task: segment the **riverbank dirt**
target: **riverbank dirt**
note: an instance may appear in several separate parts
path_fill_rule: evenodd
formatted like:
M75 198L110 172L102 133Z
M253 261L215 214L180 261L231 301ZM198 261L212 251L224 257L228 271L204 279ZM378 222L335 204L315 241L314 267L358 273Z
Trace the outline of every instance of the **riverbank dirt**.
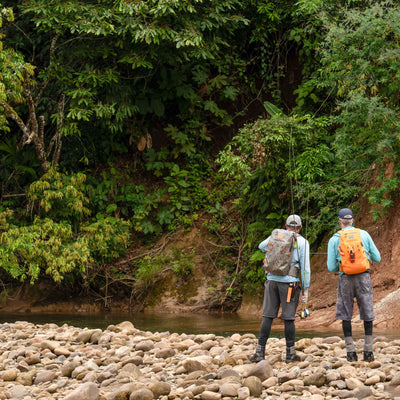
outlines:
M0 324L0 399L47 400L53 399L76 400L177 400L266 399L273 400L295 398L306 398L310 400L337 399L400 399L400 340L390 340L383 336L374 338L375 361L362 362L363 340L356 341L359 361L347 362L344 340L337 336L303 339L296 342L296 352L300 361L284 363L285 349L285 339L269 338L266 349L266 359L252 364L248 358L253 354L257 341L254 334L236 334L226 337L210 334L191 335L166 332L144 332L135 328L131 322L126 321L116 325L110 325L104 331L100 329L82 329L67 325L59 326L55 324L36 325L26 322Z

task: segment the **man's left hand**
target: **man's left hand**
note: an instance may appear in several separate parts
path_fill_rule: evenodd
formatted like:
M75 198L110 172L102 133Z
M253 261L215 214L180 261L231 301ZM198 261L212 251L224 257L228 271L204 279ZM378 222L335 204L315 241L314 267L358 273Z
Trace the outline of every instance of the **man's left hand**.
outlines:
M308 300L308 289L305 290L304 289L301 297L301 301L305 304L307 304Z

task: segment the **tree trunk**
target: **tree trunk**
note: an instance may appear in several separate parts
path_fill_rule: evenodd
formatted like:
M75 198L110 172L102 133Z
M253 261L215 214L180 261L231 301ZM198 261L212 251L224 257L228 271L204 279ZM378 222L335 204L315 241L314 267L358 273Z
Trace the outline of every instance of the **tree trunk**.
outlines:
M53 166L57 165L59 161L62 143L61 138L61 130L63 122L64 104L65 96L61 96L58 107L58 122L56 132L51 139L46 151L45 130L45 123L44 116L37 117L36 112L36 106L31 93L29 77L27 71L24 69L24 86L25 98L28 106L29 114L26 124L15 110L7 103L3 101L0 104L4 109L7 116L16 122L22 132L22 137L19 146L22 147L28 144L33 143L39 165L44 174ZM51 164L48 159L53 151L53 155Z

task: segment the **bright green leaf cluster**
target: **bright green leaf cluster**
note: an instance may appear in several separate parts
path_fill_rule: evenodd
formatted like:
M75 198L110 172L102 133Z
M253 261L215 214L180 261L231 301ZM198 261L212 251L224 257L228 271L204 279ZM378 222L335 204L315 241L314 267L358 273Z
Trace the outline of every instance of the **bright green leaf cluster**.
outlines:
M126 250L130 242L130 234L129 229L131 224L128 222L117 218L107 217L98 220L90 224L83 226L81 232L86 234L91 255L99 263L109 262L120 257Z
M37 203L37 213L46 215L44 217L36 216L31 224L18 226L9 222L13 214L9 209L0 213L0 266L14 278L23 281L28 280L33 283L45 275L49 276L56 282L60 282L68 275L77 280L84 280L90 278L90 268L95 264L108 262L121 256L129 245L130 241L130 223L121 219L113 217L100 217L94 222L89 222L86 217L91 213L86 206L89 202L84 193L86 176L80 173L71 175L66 175L52 169L39 180L33 183L30 187L29 195L33 204L33 211Z
M87 206L89 202L83 191L86 178L85 174L79 173L70 175L62 174L55 169L51 169L29 187L29 198L37 205L39 214L45 215L58 221L63 220L67 220L71 218L80 220L91 213Z
M65 222L56 223L50 219L44 219L36 218L31 226L19 227L12 227L1 233L0 250L0 264L12 277L22 281L29 280L32 284L38 279L41 272L49 276L56 282L60 282L67 273L72 273L76 276L83 273L92 261L86 237L75 237L71 225Z

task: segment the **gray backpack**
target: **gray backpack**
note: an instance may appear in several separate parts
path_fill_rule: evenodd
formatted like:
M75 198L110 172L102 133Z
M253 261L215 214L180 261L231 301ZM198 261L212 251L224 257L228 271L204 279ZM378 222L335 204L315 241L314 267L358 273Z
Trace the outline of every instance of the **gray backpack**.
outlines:
M292 231L281 229L276 229L272 231L269 239L263 266L264 270L273 274L281 276L289 275L294 277L298 277L300 268L296 267L297 262L291 265L292 254L296 244L298 234Z

